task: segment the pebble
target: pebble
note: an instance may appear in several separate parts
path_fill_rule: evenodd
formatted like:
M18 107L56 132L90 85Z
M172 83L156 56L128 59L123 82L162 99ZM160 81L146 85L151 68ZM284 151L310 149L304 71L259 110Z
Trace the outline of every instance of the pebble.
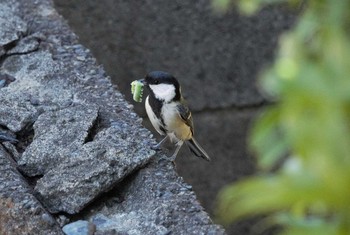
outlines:
M90 235L94 234L95 230L96 230L96 226L92 223L88 221L80 220L77 221L66 225L62 228L62 229L65 234L68 235Z
M85 61L86 58L82 56L77 56L76 59L80 61Z
M41 215L42 220L47 223L51 226L53 226L55 223L55 221L52 217L52 216L47 213L45 213Z
M0 88L4 87L6 83L6 80L0 80Z

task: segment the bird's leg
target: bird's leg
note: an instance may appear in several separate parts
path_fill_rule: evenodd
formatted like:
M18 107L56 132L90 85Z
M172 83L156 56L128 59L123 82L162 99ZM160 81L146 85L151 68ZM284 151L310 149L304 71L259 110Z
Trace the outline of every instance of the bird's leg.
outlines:
M152 146L151 149L156 150L160 150L161 145L165 143L168 139L169 138L167 134L166 137L161 140L158 144Z
M180 142L179 140L176 144L177 146L174 152L170 158L171 161L175 161L177 155L184 142L180 140Z

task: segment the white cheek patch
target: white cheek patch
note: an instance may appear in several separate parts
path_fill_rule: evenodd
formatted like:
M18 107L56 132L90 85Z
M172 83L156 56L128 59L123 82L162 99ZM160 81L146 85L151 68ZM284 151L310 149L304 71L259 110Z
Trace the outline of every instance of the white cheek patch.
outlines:
M149 85L150 89L152 89L153 92L156 97L157 98L166 102L168 102L172 100L175 96L175 89L174 85L168 84L159 84L155 85Z

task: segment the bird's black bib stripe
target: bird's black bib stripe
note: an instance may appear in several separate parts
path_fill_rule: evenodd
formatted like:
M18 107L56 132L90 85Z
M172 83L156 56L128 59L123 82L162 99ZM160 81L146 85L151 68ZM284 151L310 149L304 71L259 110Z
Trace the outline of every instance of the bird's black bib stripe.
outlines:
M166 131L164 120L161 114L161 109L163 105L163 101L156 99L154 94L152 93L154 92L150 92L149 99L149 104L151 107L153 111L156 116L161 122L160 130L164 132L165 133L167 133L167 129Z

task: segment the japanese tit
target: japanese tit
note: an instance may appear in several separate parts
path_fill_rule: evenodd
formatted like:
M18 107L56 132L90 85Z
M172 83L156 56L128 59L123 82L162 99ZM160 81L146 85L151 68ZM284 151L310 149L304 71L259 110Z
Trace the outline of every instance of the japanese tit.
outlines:
M145 106L147 114L153 126L160 135L166 135L164 139L160 141L157 145L153 146L154 149L159 149L161 145L169 139L171 142L176 144L176 149L170 158L174 161L183 143L186 143L190 150L195 156L200 157L210 162L210 159L208 155L193 137L194 133L193 121L192 118L191 113L181 93L181 89L179 83L175 77L168 73L160 71L153 71L146 75L144 79L138 80L141 82L148 88L149 94L145 101Z

